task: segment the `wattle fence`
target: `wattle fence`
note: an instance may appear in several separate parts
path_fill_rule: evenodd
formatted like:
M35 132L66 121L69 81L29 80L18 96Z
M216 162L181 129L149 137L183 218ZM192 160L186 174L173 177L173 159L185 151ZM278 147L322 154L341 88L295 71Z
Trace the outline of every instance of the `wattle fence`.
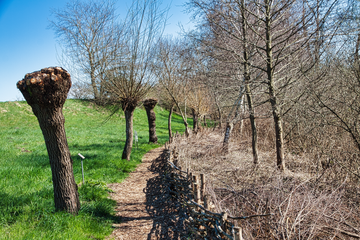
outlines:
M163 180L164 185L173 198L177 200L186 210L188 217L185 221L190 234L193 239L219 239L242 240L242 229L238 226L241 220L257 217L269 216L271 214L236 217L230 216L225 212L219 213L214 212L215 207L206 191L206 175L191 172L187 169L185 172L178 164L178 152L176 148L166 143L165 150L167 158L167 163Z

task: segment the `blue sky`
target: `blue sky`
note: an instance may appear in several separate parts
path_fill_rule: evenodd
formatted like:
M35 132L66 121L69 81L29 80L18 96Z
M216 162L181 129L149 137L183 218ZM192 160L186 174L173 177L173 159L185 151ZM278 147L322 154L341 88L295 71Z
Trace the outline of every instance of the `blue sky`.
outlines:
M69 0L59 0L55 1L43 0L0 0L0 102L7 101L23 100L22 96L16 87L16 83L23 78L26 73L36 71L49 66L59 66L57 59L60 54L60 48L56 40L53 30L48 28L50 18L52 20L51 9L63 8ZM187 29L193 26L190 20L190 16L184 12L184 4L187 0L173 0L170 7L168 24L165 30L165 34L170 34L175 35L181 31L177 24L180 23ZM117 9L124 9L131 4L131 0L119 0L117 3ZM164 5L169 5L171 1L163 0ZM120 12L120 17L126 13Z

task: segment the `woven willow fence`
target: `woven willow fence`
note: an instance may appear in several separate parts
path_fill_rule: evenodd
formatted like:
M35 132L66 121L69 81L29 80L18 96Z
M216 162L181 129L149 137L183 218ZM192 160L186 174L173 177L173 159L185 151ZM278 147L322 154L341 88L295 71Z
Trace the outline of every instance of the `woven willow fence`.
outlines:
M186 224L193 239L220 239L243 240L241 227L235 226L237 221L255 217L269 216L271 214L238 217L228 216L226 212L220 213L214 212L214 207L205 191L206 177L204 174L196 174L188 171L183 171L178 164L178 153L176 149L171 147L167 144L165 149L167 156L167 164L164 179L164 185L168 188L167 190L176 200L180 202L182 206L186 208L188 216L186 220Z

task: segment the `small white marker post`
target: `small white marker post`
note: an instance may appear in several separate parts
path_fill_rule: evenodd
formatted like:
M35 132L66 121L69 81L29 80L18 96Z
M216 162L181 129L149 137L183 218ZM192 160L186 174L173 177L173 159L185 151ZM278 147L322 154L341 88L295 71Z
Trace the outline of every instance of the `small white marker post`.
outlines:
M85 159L85 158L82 154L78 153L79 157L80 155L81 161L82 175L83 183L84 185L84 172L83 163L83 159Z
M135 139L134 138L136 147L138 150L138 138L137 131L134 131Z

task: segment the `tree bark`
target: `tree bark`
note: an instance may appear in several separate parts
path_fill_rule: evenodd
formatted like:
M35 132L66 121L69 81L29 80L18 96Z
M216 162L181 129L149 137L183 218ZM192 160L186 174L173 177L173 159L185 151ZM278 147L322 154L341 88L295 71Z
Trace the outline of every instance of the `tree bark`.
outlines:
M215 103L218 111L219 117L219 127L221 130L222 126L222 123L223 119L221 109L219 104L215 99Z
M188 137L189 137L190 134L189 127L187 122L184 122L185 128L185 136Z
M157 139L156 132L156 115L154 111L153 110L156 105L158 102L158 100L156 99L146 99L143 103L147 113L149 129L149 142L152 143L157 143L158 137Z
M199 121L197 112L196 111L194 108L191 108L192 112L193 120L193 132L196 133L198 132L198 121Z
M269 89L270 105L271 103L275 128L276 142L277 162L277 166L281 171L285 171L284 154L283 132L282 127L282 120L280 111L280 107L278 101L275 91L275 87L274 70L273 63L272 40L271 17L270 13L271 5L271 0L265 0L266 8L265 25L266 23L266 47L267 67L268 89Z
M253 158L253 162L255 165L258 164L257 138L257 130L255 121L255 117L253 103L251 95L250 85L249 87L251 77L250 72L250 67L248 49L247 30L247 26L245 21L246 17L245 12L246 12L245 5L245 1L243 0L241 2L241 23L243 35L243 46L244 68L244 73L245 89L249 110L251 127L252 131L252 144Z
M168 121L168 126L169 138L169 142L172 143L172 139L173 135L172 137L171 121L173 111L174 105L171 105L170 107Z
M130 161L130 157L132 149L133 143L133 113L135 109L128 108L123 112L125 112L126 130L126 140L124 148L122 155L122 159L126 159L126 160Z
M67 142L64 125L65 120L62 112L62 108L66 100L68 92L71 86L70 74L65 70L59 67L53 68L46 68L36 72L26 74L24 79L18 82L17 86L22 93L27 102L32 108L33 112L37 118L44 137L51 167L54 193L55 210L64 210L70 213L76 214L80 208L80 204L78 192L73 173L73 167L70 153Z
M185 128L185 136L188 137L189 137L190 134L189 127L187 120L186 111L185 113L183 112L182 111L178 103L176 103L178 109L181 114Z
M125 98L121 100L121 105L125 115L126 127L126 139L124 149L122 155L122 159L126 159L126 160L130 161L130 157L132 149L133 143L133 114L137 105L139 101L137 98L133 98L129 97L130 98Z
M357 37L357 39L355 48L354 59L355 71L355 75L357 78L359 84L360 82L360 63L359 56L360 40L360 32Z
M250 88L248 84L245 85L247 100L249 109L250 119L252 134L252 144L253 158L253 162L255 165L258 164L258 159L257 140L257 129L255 119L255 112L253 107L253 103L251 95Z
M282 171L286 170L285 169L284 154L283 132L282 123L282 119L279 112L279 108L277 104L275 103L271 105L273 105L273 115L275 127L276 142L277 162L277 167Z
M98 88L96 83L95 70L94 64L93 62L92 55L91 53L87 53L89 54L90 70L90 75L91 85L93 90L95 102L96 101L98 102L100 98Z
M226 126L225 135L223 143L223 151L224 153L228 153L229 151L229 142L231 133L233 129L233 123L232 121L228 121Z
M34 113L37 117L44 137L52 171L52 176L54 192L54 196L55 208L59 210L64 210L73 213L77 213L80 207L79 197L77 190L77 186L74 179L72 161L67 142L64 126L65 120L62 112L62 108L52 109L41 109L37 104L32 107Z
M232 108L228 116L227 121L227 122L223 144L223 151L224 153L228 153L228 151L229 147L228 147L231 134L234 124L236 124L240 119L241 121L241 117L239 117L239 111L242 105L243 105L243 101L244 95L243 96L244 90L244 85L242 84L240 89L240 93L238 98ZM234 116L231 120L231 117L234 112Z

